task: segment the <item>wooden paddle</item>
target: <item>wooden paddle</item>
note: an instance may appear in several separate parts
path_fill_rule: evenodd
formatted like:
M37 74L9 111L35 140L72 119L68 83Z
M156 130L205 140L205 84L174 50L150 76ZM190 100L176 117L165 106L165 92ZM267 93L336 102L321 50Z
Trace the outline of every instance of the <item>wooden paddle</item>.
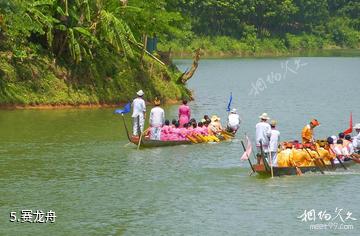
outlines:
M315 158L313 158L309 151L305 148L303 148L308 154L312 160L313 160L315 164L319 169L322 174L324 174L324 172L323 171L317 163Z
M146 130L143 132L141 132L140 123L140 116L137 116L138 127L139 139L137 149L138 151L140 148L142 137L144 133Z
M271 170L271 177L273 178L274 177L273 174L273 166L271 153L270 149L268 149L269 157L270 164Z
M139 139L137 149L138 151L140 148L141 142L143 134L144 133L141 133Z
M196 139L188 135L186 135L186 138L192 142L193 143L197 144L198 142L199 141L195 140Z

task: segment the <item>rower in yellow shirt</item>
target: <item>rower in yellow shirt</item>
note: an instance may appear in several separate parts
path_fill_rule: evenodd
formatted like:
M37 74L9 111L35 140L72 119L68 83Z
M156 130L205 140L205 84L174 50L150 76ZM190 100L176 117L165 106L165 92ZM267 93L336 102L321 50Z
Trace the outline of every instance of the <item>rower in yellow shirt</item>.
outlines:
M303 144L307 143L311 143L314 142L313 131L313 130L315 127L320 125L320 124L316 119L312 119L310 123L303 128L302 133L302 142Z

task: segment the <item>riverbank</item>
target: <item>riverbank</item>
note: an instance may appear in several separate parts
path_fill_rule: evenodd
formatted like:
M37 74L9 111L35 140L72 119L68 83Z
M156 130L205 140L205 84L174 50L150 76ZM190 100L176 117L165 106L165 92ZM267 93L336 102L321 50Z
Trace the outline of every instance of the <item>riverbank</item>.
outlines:
M285 38L266 38L260 39L255 37L252 39L244 39L240 40L225 36L211 37L197 37L190 39L187 41L179 41L175 40L167 42L162 42L159 46L160 50L165 51L171 51L171 56L174 58L190 58L195 48L202 48L202 58L216 58L239 57L272 57L295 56L360 56L360 39L351 44L338 44L331 40L317 37L313 35L302 35L298 36L287 34Z
M185 85L177 82L182 73L173 65L162 65L150 58L145 56L141 64L134 62L126 62L120 58L110 57L106 58L99 58L90 65L85 64L75 65L70 65L58 62L46 55L22 60L17 59L10 54L2 53L0 60L0 109L43 109L66 108L74 107L79 108L109 107L120 105L132 100L136 96L136 92L141 89L145 92L145 97L147 101L151 101L156 97L160 98L164 103L173 103L185 98L191 100L191 91L187 89ZM107 59L107 63L102 62Z
M206 51L202 52L202 59L220 59L243 58L269 58L280 57L278 58L285 57L360 57L360 49L343 49L339 48L335 49L333 48L331 49L305 50L303 51L294 51L282 53L272 53L270 52L254 54L246 53L239 52L238 54L235 53L217 52L210 53ZM177 52L172 52L171 55L173 59L190 59L191 55L190 51L179 51Z

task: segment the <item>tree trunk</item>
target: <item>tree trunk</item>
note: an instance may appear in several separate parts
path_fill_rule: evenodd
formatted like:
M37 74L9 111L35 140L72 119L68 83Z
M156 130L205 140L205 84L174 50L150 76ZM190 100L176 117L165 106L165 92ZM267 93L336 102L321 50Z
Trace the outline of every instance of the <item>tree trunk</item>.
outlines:
M185 84L193 75L195 72L198 66L198 63L200 59L201 49L199 48L195 50L195 54L194 56L192 65L189 71L186 71L179 77L178 82L179 83Z

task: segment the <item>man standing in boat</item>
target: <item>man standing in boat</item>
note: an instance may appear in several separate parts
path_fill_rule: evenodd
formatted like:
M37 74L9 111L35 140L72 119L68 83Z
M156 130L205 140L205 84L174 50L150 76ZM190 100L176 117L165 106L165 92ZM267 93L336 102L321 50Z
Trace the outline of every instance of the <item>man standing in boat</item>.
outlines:
M191 116L191 112L190 108L187 104L187 100L184 99L178 110L178 114L180 127L183 127L183 125L189 122Z
M271 127L269 123L267 122L270 118L267 113L263 113L260 117L259 115L260 121L260 122L256 124L256 145L258 154L261 154L261 148L265 154L265 156L269 149L269 145L271 134ZM261 140L261 144L260 143Z
M278 147L280 140L280 133L276 128L277 122L274 120L272 120L270 124L271 128L271 133L269 145L269 149L272 163L273 166L277 166L277 157Z
M352 142L354 150L355 153L360 154L360 123L357 123L354 127L354 128L357 133L357 135L353 137L353 141Z
M138 136L144 131L144 123L146 116L146 107L145 102L143 99L144 92L141 90L140 89L137 93L137 98L134 99L132 104L133 110L132 119L133 117L133 134L134 136ZM141 133L139 133L139 129L140 131Z
M161 128L164 124L165 120L165 115L164 111L160 106L160 100L156 98L155 99L154 103L155 107L151 109L150 115L149 122L151 128L150 133L150 139L155 140L160 140L161 138Z
M237 110L235 108L233 109L232 109L228 117L227 131L232 133L236 133L240 126L241 120L239 114L237 114Z
M303 144L308 143L313 143L315 141L314 138L313 129L321 124L315 119L312 119L310 123L303 128L302 133L302 142Z

